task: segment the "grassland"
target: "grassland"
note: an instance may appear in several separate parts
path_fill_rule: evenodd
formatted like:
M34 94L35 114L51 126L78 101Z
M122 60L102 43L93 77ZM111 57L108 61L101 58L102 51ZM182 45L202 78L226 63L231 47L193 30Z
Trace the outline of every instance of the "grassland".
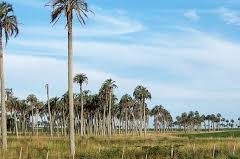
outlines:
M192 134L173 133L169 134L150 134L146 137L130 136L115 136L110 138L94 137L77 138L76 143L77 147L76 158L79 159L148 159L168 159L172 158L177 159L206 159L210 158L225 159L227 158L232 159L240 158L240 131L228 131L226 132ZM48 153L49 159L62 159L69 158L68 153L68 143L67 138L57 137L50 139L44 136L37 137L19 137L18 139L15 137L9 137L9 149L5 152L0 150L0 159L18 159L21 151L21 159L46 159Z
M226 131L212 132L202 133L186 134L187 133L183 134L181 134L178 136L193 138L240 138L240 131L236 130L229 130L231 131Z

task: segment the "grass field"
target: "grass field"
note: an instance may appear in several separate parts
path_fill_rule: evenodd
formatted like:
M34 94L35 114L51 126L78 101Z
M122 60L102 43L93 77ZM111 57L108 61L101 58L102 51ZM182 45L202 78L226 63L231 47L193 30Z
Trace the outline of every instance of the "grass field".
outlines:
M227 158L232 159L240 158L240 143L239 145L240 137L240 131L229 131L225 132L192 134L181 134L177 133L167 134L161 134L157 135L152 133L146 137L130 136L116 136L109 138L95 137L77 138L76 143L77 148L76 157L78 159L151 159L168 159L172 158L177 159L206 159L210 158L225 159ZM0 151L0 159L18 159L22 148L21 159L46 159L48 153L49 159L62 159L69 158L68 153L68 143L67 138L59 137L61 138L54 138L51 140L47 137L42 136L40 137L34 137L30 138L20 137L18 140L14 137L9 137L9 148L7 152Z
M191 134L182 134L178 136L186 137L195 138L193 137L200 138L240 138L240 131L234 130L233 131L229 131L217 132L199 133Z

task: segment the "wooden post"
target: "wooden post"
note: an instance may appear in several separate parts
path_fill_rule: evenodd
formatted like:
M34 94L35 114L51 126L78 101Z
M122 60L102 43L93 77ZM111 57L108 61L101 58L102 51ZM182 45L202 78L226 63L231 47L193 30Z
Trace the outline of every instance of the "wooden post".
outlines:
M174 148L172 144L171 149L171 158L175 157L174 156Z
M48 150L46 157L46 159L48 159L49 155L49 151Z
M235 156L236 146L237 145L234 145L232 155Z
M148 159L148 153L146 153L145 158L146 159Z
M27 145L27 158L29 158L29 145Z
M215 157L216 145L214 143L212 154L212 158L216 158Z
M196 144L194 142L193 149L193 154L195 157L196 151Z
M121 158L124 159L124 150L125 150L123 146L122 154Z
M22 157L22 146L21 148L19 156L19 159L23 158Z

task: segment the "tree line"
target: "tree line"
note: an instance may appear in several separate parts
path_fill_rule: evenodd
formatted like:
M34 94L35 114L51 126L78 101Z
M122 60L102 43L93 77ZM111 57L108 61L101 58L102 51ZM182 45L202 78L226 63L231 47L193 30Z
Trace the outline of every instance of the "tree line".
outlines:
M218 131L223 129L236 127L234 119L228 120L226 119L220 114L201 115L198 111L185 112L178 116L174 119L168 110L167 110L161 105L157 105L150 109L146 101L151 98L151 93L146 87L138 85L133 91L132 95L125 94L119 100L113 91L118 87L116 83L113 79L108 79L103 82L97 94L91 94L89 90L84 90L84 84L87 84L88 79L85 74L77 74L72 81L79 85L79 92L73 94L74 100L74 115L75 113L74 123L75 133L80 136L111 136L115 134L131 134L146 135L147 131L154 131L158 133L163 133L173 131L183 131L187 132L194 131ZM38 135L39 133L51 136L67 136L69 133L69 122L70 118L69 114L68 91L60 97L55 97L49 98L49 89L47 84L46 86L46 95L49 100L45 101L41 101L33 94L28 95L26 99L20 99L14 96L12 89L6 89L7 122L8 131L14 133L18 138L19 134L26 136L29 135ZM150 122L150 118L153 118L153 122ZM150 130L152 126L154 130Z

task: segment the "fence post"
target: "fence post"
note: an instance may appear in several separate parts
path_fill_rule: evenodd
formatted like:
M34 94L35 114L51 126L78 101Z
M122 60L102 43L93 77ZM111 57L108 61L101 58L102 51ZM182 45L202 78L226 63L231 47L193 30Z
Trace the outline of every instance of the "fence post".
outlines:
M214 143L212 154L212 158L216 158L215 157L216 145Z
M196 144L194 142L193 149L194 154L196 149Z
M171 158L175 157L174 156L174 148L172 144L171 149Z
M27 145L27 156L29 159L29 145Z
M145 159L148 159L148 151L145 156Z
M236 145L234 145L232 155L235 156Z
M49 149L46 156L46 159L48 159L49 153Z
M122 154L121 158L124 159L124 148L123 146Z
M19 159L23 158L22 157L22 146L21 148L19 156Z

